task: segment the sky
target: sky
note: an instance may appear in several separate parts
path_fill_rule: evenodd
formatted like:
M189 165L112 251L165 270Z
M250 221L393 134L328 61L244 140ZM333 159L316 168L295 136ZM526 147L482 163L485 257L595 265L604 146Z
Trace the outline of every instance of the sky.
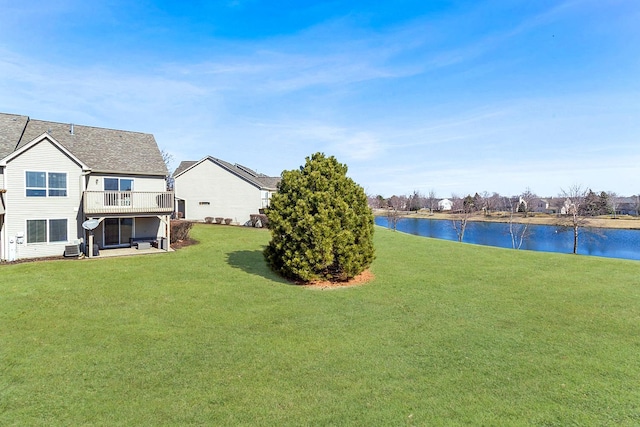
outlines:
M331 155L349 167L348 175L370 194L385 196L434 192L439 198L486 192L513 196L529 190L541 196L556 196L574 186L631 196L640 192L640 1L634 0L431 0L271 1L249 0L193 1L67 0L0 0L0 112L26 115L35 119L152 133L160 148L173 155L173 169L183 160L198 160L208 155L273 176L298 167L316 151Z

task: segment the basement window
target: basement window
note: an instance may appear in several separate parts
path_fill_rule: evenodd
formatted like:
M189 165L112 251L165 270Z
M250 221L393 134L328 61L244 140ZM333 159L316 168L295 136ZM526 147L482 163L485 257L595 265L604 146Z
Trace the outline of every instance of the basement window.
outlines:
M51 219L47 220L43 219L39 219L35 220L27 220L27 244L40 243L46 243L67 242L67 219Z

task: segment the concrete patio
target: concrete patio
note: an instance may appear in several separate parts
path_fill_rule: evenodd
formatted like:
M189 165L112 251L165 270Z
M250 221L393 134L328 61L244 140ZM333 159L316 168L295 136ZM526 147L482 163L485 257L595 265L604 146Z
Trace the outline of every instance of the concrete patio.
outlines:
M96 259L113 257L130 256L138 255L157 254L164 253L173 252L173 249L169 249L169 251L157 248L151 247L147 249L137 249L134 247L128 247L124 248L101 249L98 256L91 257ZM86 256L85 259L89 259Z

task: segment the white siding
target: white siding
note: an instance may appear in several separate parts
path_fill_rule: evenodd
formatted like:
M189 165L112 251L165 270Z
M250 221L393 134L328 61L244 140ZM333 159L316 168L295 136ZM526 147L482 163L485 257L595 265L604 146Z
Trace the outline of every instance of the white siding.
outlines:
M160 228L163 225L159 218L155 217L141 217L135 219L135 236L140 238L151 237L156 237L164 235L164 230Z
M146 191L161 192L166 190L166 183L163 177L157 177L141 175L115 175L91 174L88 178L86 191L104 191L104 178L124 178L133 180L133 191L138 191L142 192Z
M262 205L261 193L260 189L214 163L209 160L205 160L176 178L175 183L175 193L176 197L185 201L185 219L203 221L205 217L216 217L231 218L235 224L243 224L249 220L251 214L257 214Z
M7 187L6 199L5 230L5 239L7 247L3 248L3 253L8 254L8 241L21 233L24 237L23 242L17 245L16 255L17 259L60 255L64 254L64 246L69 242L76 243L80 237L77 225L81 215L79 211L81 198L80 178L82 171L79 165L48 141L44 140L8 162L4 175L4 182ZM67 197L26 197L25 181L26 171L62 172L67 174ZM67 219L67 234L68 242L27 244L27 220L36 220L39 219L49 220L54 219Z

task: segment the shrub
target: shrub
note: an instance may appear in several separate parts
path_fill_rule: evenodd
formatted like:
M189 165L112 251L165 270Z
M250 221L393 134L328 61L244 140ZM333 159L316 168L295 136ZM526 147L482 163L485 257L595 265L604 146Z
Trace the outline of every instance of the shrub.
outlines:
M221 224L223 220L223 218L221 217L217 217L216 216L215 221L217 224Z
M232 218L226 218L225 217L224 222L226 225L230 225L233 220Z
M354 277L366 269L374 259L373 234L373 215L363 188L346 176L347 166L339 163L333 156L327 157L321 153L317 153L306 159L306 165L298 170L283 172L278 192L272 198L270 207L266 212L272 237L265 251L265 257L272 269L287 278L305 282L320 279L343 281Z
M171 228L170 235L171 233L171 244L181 240L189 240L189 233L193 225L193 222L184 220L172 220L170 224Z
M250 216L250 220L251 226L256 227L269 227L269 222L266 214L251 214Z
M205 217L205 223L210 224L212 224L214 219L212 218L214 217Z

